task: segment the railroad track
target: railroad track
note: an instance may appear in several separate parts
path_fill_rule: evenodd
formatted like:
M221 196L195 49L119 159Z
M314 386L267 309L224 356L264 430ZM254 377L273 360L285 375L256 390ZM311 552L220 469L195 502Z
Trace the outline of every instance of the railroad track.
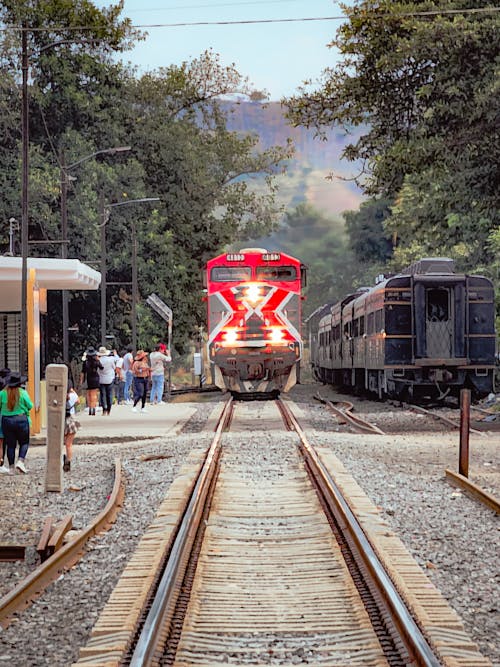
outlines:
M157 521L141 542L132 563L127 567L77 664L156 665L282 664L353 665L488 665L460 630L458 619L446 606L418 568L391 542L390 550L411 578L413 605L405 603L376 552L356 518L341 488L285 403L267 404L257 419L247 404L235 406L230 399L225 405L211 447L200 457L199 472L183 473L183 503L177 490L159 511ZM265 436L283 420L295 443L274 450L266 445ZM231 422L231 428L247 426L263 441L256 457L256 447L245 447L246 440L224 433ZM420 609L424 597L429 596L427 613L429 642L410 612L409 606ZM149 563L162 561L161 571L151 572ZM385 533L381 540L392 540L378 523L374 532ZM174 520L174 509L183 504L185 511ZM160 557L154 542L161 543L164 551ZM353 490L358 505L362 492Z
M383 431L375 425L353 413L352 411L354 407L353 404L347 401L343 401L335 404L324 398L318 393L313 397L317 400L326 405L329 410L338 418L340 424L347 423L353 428L355 432L362 433L374 433L380 435L386 435Z
M109 529L114 522L123 503L124 495L124 481L120 459L115 459L115 474L114 485L105 508L72 540L47 557L37 568L21 581L10 591L0 599L0 626L7 627L11 621L13 615L29 605L32 601L44 591L47 586L58 578L60 574L74 565L83 555L87 541L96 534Z

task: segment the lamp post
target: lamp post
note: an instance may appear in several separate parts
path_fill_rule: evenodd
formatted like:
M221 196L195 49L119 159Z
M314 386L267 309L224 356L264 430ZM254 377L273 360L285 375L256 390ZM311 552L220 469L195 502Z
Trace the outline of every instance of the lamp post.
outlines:
M117 147L102 149L94 152L68 165L65 165L64 154L61 150L60 159L60 177L61 199L61 228L62 244L61 255L64 260L68 257L68 226L67 203L67 195L68 183L70 179L69 171L83 163L99 155L106 154L113 154L131 151L131 146L119 146ZM62 290L62 318L63 340L63 362L69 363L69 302L67 290Z
M142 198L123 201L105 205L103 196L101 192L100 203L100 216L101 220L100 227L101 257L101 345L106 346L106 294L107 288L106 273L107 257L106 259L105 227L109 219L112 208L134 204L160 201L159 197ZM136 309L138 290L137 267L137 242L135 222L132 222L132 304L131 312L132 324L132 344L135 352L137 345L137 332Z

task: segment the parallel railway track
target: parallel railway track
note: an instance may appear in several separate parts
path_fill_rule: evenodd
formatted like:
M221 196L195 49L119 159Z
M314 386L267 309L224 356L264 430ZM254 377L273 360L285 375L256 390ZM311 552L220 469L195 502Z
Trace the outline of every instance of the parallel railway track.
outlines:
M375 425L352 412L354 406L351 402L345 401L336 404L324 398L317 393L314 398L327 406L327 407L338 419L340 423L347 423L353 428L355 432L362 433L369 433L381 435L386 435L383 431Z
M154 528L144 544L144 557L137 556L135 569L124 570L123 583L115 592L78 664L176 665L261 664L297 664L305 654L309 664L334 665L488 665L488 660L474 654L460 630L444 613L433 646L421 630L354 515L348 502L316 450L312 447L290 409L281 401L276 416L257 420L245 418L244 407L234 408L231 400L226 403L212 443L196 478L185 483L187 503L181 518L172 526L171 507L160 510L159 516L165 517L169 534L160 538L168 552L161 575L146 574L147 556L152 552L160 524ZM286 447L276 460L263 446L260 466L245 448L223 433L230 423L247 423L260 433L272 429L279 413L298 439L298 447ZM132 615L130 607L137 608L139 588L143 610ZM444 629L453 624L452 641ZM459 640L464 659L456 648L457 636ZM137 582L141 576L148 578L140 586ZM439 607L433 599L434 616Z

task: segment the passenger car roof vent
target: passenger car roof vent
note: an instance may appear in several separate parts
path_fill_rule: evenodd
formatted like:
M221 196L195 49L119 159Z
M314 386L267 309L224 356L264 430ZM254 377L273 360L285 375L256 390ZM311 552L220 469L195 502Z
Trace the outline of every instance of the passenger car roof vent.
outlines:
M453 259L441 257L435 258L423 258L413 263L406 269L401 272L402 275L429 274L453 274L455 271L455 264Z

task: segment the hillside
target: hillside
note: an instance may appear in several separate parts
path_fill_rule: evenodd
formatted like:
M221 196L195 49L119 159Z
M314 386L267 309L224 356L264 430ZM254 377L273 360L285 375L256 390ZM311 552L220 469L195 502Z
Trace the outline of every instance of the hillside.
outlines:
M355 171L357 166L341 159L342 149L354 138L339 130L326 129L324 138L318 138L315 131L301 127L295 128L288 124L279 102L271 102L265 105L247 101L241 101L237 103L227 103L228 117L228 126L230 130L258 135L260 148L264 149L274 145L285 145L288 139L292 139L295 150L294 158L290 161L287 174L279 178L279 198L286 207L294 207L299 203L307 201L317 208L327 213L339 215L343 210L357 209L362 199L359 188L351 181L346 181L339 178L326 179L331 173L348 179Z

